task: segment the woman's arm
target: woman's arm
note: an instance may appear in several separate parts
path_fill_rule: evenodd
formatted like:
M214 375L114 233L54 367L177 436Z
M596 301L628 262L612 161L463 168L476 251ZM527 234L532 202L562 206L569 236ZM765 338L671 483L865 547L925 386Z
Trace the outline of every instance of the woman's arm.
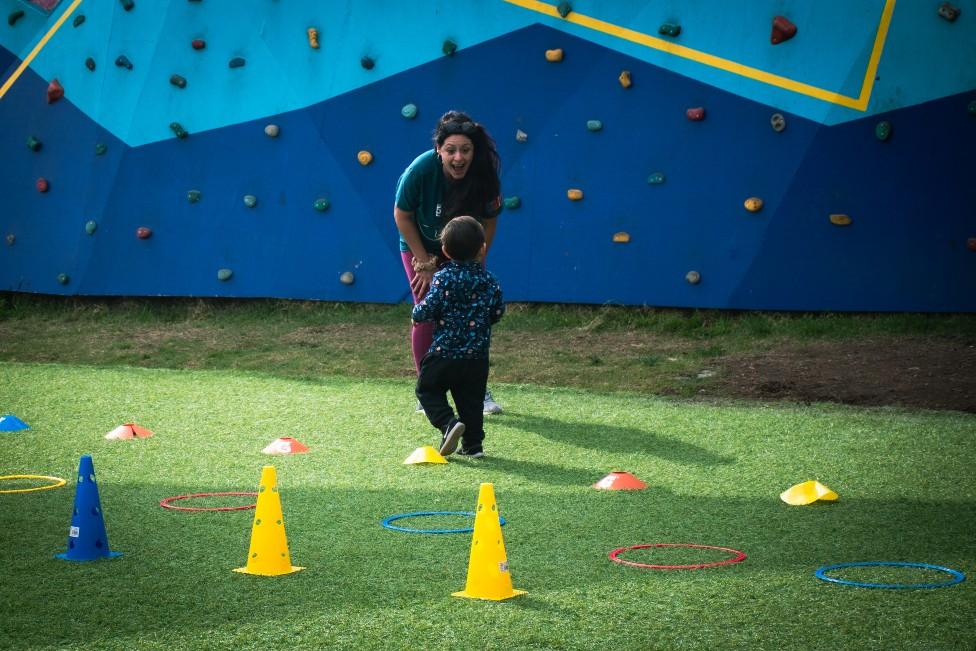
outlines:
M485 243L486 245L485 256L487 256L487 252L490 248L496 232L497 224L497 217L484 219L482 223L485 233Z
M413 218L415 213L406 211L394 206L394 219L400 233L407 244L414 258L419 262L424 263L429 261L432 256L427 252ZM416 272L411 282L411 288L415 295L421 298L426 295L433 277L434 270Z

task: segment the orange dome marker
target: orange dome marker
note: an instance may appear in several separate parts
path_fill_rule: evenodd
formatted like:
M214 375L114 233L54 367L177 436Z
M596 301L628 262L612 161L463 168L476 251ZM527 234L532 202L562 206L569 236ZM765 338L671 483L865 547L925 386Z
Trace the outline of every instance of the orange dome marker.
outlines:
M623 471L612 471L598 482L592 485L593 488L604 490L642 490L647 488L647 484L630 473Z
M114 429L104 436L109 440L129 440L135 438L147 438L153 436L153 432L145 428L132 423L126 423Z
M265 454L276 455L285 455L306 453L309 452L309 448L298 440L290 437L282 437L277 439L267 446L261 451Z

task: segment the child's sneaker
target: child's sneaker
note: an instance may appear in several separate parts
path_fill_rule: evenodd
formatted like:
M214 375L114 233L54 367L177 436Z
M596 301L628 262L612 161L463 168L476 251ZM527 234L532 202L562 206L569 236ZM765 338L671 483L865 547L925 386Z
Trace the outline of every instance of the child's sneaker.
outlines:
M453 454L457 448L459 441L465 430L465 425L453 417L444 430L439 451L440 455L447 456Z
M502 407L494 400L490 391L486 390L483 402L483 414L499 414L503 412Z
M463 456L474 458L481 458L485 457L482 446L472 446L471 448L467 448L463 447L457 450L457 454Z

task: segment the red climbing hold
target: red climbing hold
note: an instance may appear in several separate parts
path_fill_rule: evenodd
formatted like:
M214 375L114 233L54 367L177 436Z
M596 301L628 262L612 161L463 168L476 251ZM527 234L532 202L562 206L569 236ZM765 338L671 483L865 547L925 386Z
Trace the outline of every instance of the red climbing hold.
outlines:
M196 50L203 50L206 46L206 42L202 39L195 39L191 41L192 48Z
M64 90L63 88L57 79L53 79L49 84L47 91L47 103L52 103L60 99L64 96Z
M770 38L771 43L775 45L790 39L797 34L797 26L783 16L775 16L773 20L771 37Z
M686 116L688 120L693 121L700 121L704 120L705 114L705 109L702 107L694 107L686 109Z
M36 180L36 188L38 192L45 193L49 190L49 182L45 178L41 177Z
M139 227L136 231L137 238L142 239L149 239L152 235L152 230L147 227Z
M971 251L976 252L976 237L971 237L973 238L968 238L967 243L967 248Z

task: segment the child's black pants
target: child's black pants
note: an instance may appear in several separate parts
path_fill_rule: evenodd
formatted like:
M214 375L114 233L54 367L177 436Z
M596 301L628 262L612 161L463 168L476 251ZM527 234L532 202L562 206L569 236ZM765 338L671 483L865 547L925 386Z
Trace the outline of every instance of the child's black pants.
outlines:
M480 446L484 437L483 422L483 404L489 369L489 359L449 359L428 353L422 360L416 388L416 395L432 425L442 431L455 415L447 399L447 393L451 392L457 411L457 417L465 426L462 442L463 447L470 448Z

